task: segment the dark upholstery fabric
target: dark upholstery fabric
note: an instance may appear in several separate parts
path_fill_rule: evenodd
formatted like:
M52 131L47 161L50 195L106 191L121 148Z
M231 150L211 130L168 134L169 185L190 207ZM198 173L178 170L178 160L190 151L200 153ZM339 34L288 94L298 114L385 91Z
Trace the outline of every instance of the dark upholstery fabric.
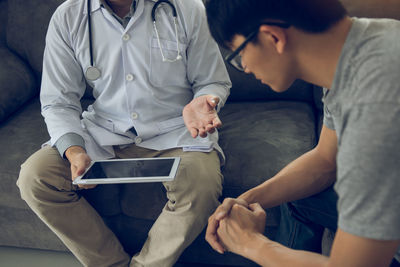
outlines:
M4 246L21 247L53 250L60 251L67 251L67 249L57 237L54 233L50 231L46 225L27 207L23 209L18 208L6 207L0 205L0 224L2 228L0 232L0 246Z
M0 200L6 198L10 200L13 198L19 198L18 190L15 185L19 172L20 166L27 158L41 147L41 144L49 139L44 121L40 113L40 107L38 99L36 99L32 102L28 103L24 109L22 109L16 113L6 121L0 124L1 125L0 138L0 147L7 148L0 155L0 160L1 180L4 181L3 175L9 175L9 179L14 179L14 181L5 188L6 184L0 182L0 189L2 190L0 194ZM0 205L18 205L16 204L23 200L21 200L14 203L7 201L0 201Z
M145 183L143 184L134 185L132 184L128 184L124 186L121 192L120 199L122 212L127 215L132 217L145 219L150 220L156 220L167 200L166 195L166 191L161 183ZM152 204L148 205L150 199ZM143 192L147 192L144 195Z
M10 116L9 119L0 124L0 147L4 148L0 156L0 168L1 172L0 181L0 223L1 227L0 236L0 245L20 247L27 247L57 250L66 250L66 248L39 218L34 214L20 197L19 191L16 185L20 166L26 158L40 148L40 145L49 138L47 132L43 119L40 113L40 107L38 99L24 104L24 108ZM4 69L0 66L0 71Z
M14 54L4 47L0 47L0 59L1 57L0 66L0 122L6 118L19 108L36 94L37 94L37 89L34 77L28 66Z
M105 185L99 185L94 189L82 191L82 194L96 209L102 216L113 216L122 213L130 217L148 220L155 220L161 212L161 211L167 200L164 188L162 183L146 183L140 184L127 184Z
M396 0L340 0L348 11L350 16L362 17L379 18L387 18L400 19L400 1Z
M6 33L6 37L8 47L15 52L30 64L33 69L37 81L40 81L41 77L43 55L45 44L45 37L47 32L48 24L52 15L56 9L65 0L38 1L32 0L8 0L8 20ZM93 99L92 90L89 86L85 92L84 97ZM7 1L1 0L0 1L4 1L5 9ZM29 24L29 28L25 26Z
M314 116L312 109L309 104L298 102L273 101L257 103L253 102L235 103L228 104L221 112L221 117L223 124L220 134L220 145L227 155L226 164L223 169L223 173L227 178L224 183L224 196L235 196L243 190L247 190L261 183L274 175L287 164L305 152L314 147L316 139L314 133L315 129Z
M0 0L0 47L2 47L6 42L6 35L7 17L7 11L8 5L6 0Z
M7 42L8 46L17 53L32 66L37 77L39 78L42 68L42 62L45 43L45 37L50 19L55 10L64 0L41 1L29 0L8 0L8 9Z

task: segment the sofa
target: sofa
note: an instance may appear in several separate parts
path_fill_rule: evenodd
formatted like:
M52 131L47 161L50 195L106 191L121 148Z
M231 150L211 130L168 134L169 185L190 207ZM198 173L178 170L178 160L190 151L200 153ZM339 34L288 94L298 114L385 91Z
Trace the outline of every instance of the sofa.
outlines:
M16 183L21 163L42 146L49 138L40 110L39 93L45 36L49 20L55 9L64 0L0 0L0 147L2 151L0 155L0 246L8 246L63 251L68 250L53 233L37 217L20 197ZM219 114L224 126L220 129L220 144L226 155L226 163L222 168L224 179L222 199L226 197L235 197L271 177L289 162L315 146L321 125L322 105L321 100L322 92L320 88L302 81L296 81L288 91L279 94L255 80L253 76L240 73L227 66L233 85L229 99ZM82 195L92 204L121 241L127 252L133 255L140 249L152 224L160 212L166 201L165 192L161 183L102 185L90 190L83 191ZM203 266L207 264L238 266L256 266L253 262L231 253L221 255L213 251L205 241L203 232L184 252L178 261L185 266ZM267 219L266 235L273 238L279 223L279 207L267 210ZM81 102L85 108L93 99L89 88ZM228 51L220 50L224 54Z

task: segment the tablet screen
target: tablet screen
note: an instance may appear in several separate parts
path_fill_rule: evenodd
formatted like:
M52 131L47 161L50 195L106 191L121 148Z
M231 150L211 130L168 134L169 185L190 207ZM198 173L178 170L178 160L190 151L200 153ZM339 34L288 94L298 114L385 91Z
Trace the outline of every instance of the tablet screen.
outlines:
M95 179L116 178L139 177L169 177L172 167L174 163L174 159L167 159L160 158L152 160L133 160L99 161L95 162L87 172L81 179Z

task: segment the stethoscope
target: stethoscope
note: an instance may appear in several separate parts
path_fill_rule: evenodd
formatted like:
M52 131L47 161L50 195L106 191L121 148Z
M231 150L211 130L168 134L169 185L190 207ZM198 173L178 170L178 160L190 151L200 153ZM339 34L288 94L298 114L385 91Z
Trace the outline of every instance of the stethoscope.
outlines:
M163 62L174 62L182 59L178 38L178 33L177 12L175 6L168 0L158 0L154 5L152 9L151 14L154 29L156 34L159 47ZM177 54L176 58L172 59L166 58L164 55L160 40L160 39L156 24L156 11L160 4L164 3L170 6L172 10L173 14L173 18L175 30L175 34L177 46ZM85 77L90 81L95 81L101 77L101 73L100 69L95 66L94 63L93 48L92 37L91 10L91 0L87 0L87 6L88 14L87 19L89 35L89 44L90 62L90 66L86 69L85 73Z

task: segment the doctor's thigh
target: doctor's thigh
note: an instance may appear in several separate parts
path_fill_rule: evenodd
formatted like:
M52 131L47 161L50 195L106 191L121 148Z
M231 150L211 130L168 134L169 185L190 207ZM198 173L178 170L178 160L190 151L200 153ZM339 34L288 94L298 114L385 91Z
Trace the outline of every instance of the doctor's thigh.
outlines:
M72 184L70 166L68 160L62 158L56 149L50 146L46 146L35 153L22 164L19 178L17 182L22 198L36 214L62 241L84 266L128 266L130 258L125 252L117 238L105 224L102 219L90 204L82 197L77 192L79 188Z

